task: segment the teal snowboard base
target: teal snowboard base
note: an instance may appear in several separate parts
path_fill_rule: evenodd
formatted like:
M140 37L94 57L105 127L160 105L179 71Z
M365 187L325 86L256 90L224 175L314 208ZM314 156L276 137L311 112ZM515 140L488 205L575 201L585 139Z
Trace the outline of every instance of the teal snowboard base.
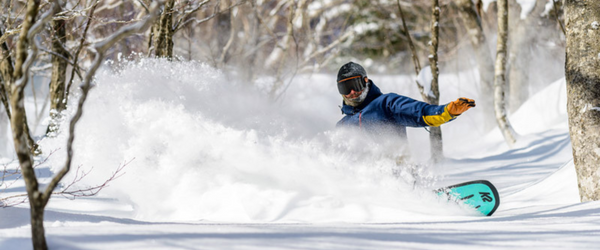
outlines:
M435 190L436 193L440 196L445 197L458 203L466 204L468 206L487 216L491 216L497 209L500 203L500 198L497 190L492 183L486 180L477 180L458 184Z

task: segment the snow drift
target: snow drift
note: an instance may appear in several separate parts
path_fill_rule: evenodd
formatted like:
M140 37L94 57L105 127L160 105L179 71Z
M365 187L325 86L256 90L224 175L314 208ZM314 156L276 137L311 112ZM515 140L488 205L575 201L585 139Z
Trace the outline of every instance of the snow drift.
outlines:
M77 128L75 146L75 165L80 165L86 171L93 169L83 185L92 185L104 181L123 161L132 161L125 168L126 174L114 182L103 192L103 196L117 198L132 205L132 218L154 221L173 220L198 220L242 222L271 221L389 221L395 218L409 218L414 214L430 214L446 215L466 214L457 207L441 204L430 192L436 177L428 172L425 164L416 173L413 165L397 166L394 156L404 146L393 140L365 136L350 130L334 130L334 125L340 115L336 104L324 102L337 93L329 75L316 85L292 87L289 91L304 91L300 95L272 103L266 94L244 83L234 82L205 64L190 62L169 63L159 60L142 60L137 62L126 63L115 71L107 70L101 73L85 107L84 116ZM41 143L45 150L58 150L46 164L54 169L61 165L64 153L59 149L65 145L66 132L55 138L47 138Z

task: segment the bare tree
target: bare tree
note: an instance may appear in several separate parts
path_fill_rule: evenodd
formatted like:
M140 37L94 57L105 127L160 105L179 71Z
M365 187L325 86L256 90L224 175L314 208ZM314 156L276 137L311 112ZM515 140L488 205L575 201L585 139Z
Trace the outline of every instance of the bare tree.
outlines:
M431 88L428 92L417 80L416 83L418 88L424 101L430 104L437 105L439 104L439 89L438 76L439 78L438 57L439 31L440 9L438 0L433 0L432 9L431 30L430 53L429 57L431 72L433 77L430 84ZM440 161L443 157L443 145L442 132L440 127L431 127L429 131L430 133L431 159L435 162ZM408 30L400 1L397 1L400 15L404 28L404 32L408 38L409 45L411 49L413 61L416 73L418 76L420 73L421 67L416 50L412 42L412 39Z
M513 146L516 141L516 134L509 122L506 110L505 94L506 90L506 73L507 51L508 29L508 0L497 0L498 10L498 31L497 52L495 69L494 94L495 113L497 122L506 142L509 146Z
M61 112L66 109L65 95L66 89L66 73L70 54L64 46L65 46L67 40L66 35L66 20L61 18L56 18L51 21L53 30L52 41L52 73L50 85L50 117L51 119L47 129L46 134L56 133L58 129L58 123L60 122Z
M245 73L253 80L256 74L263 71L269 72L274 78L270 93L274 100L279 99L290 85L295 75L302 72L314 72L326 65L340 52L340 48L345 46L354 39L356 32L353 27L345 26L337 26L336 20L347 14L341 9L336 9L341 4L351 5L338 0L325 2L312 0L302 0L298 1L270 1L266 2L252 1L250 5L254 19L252 23L255 27L245 30L252 32L248 44L238 44L242 48L236 55L242 55L242 62L248 62L243 66L252 65L253 71ZM321 7L317 10L310 10L310 4L317 4ZM337 30L338 34L333 36L333 30Z
M431 32L430 54L429 56L430 66L432 74L431 91L428 102L433 105L439 105L439 94L440 96L438 78L439 74L438 61L439 28L440 18L440 9L439 0L433 0L432 9ZM431 155L434 162L438 162L444 157L443 152L443 145L442 132L440 127L430 127L430 133Z
M198 20L191 17L211 1L209 0L204 0L196 4L195 1L181 1L178 6L175 0L167 0L159 18L157 20L153 25L149 39L148 48L150 55L153 51L155 56L167 58L171 59L173 56L173 51L174 43L173 38L174 34L190 23L197 25L212 19L218 14L229 11L233 8L245 3L245 1L241 1L237 3L232 3L223 10L219 10L220 4L220 0L216 3L213 13L204 19Z
M82 95L79 100L76 113L70 123L67 147L67 157L65 165L52 179L44 190L39 189L40 185L33 169L33 160L28 148L27 133L25 126L24 89L29 80L29 71L38 54L38 46L34 37L59 9L58 4L53 1L51 10L47 11L37 22L36 18L40 7L40 0L29 0L17 46L15 69L10 97L12 110L11 123L14 143L22 175L25 182L30 207L32 238L33 248L37 250L47 250L43 223L45 207L58 184L70 170L73 154L74 128L82 114L82 109L91 86L93 78L104 57L105 51L124 37L147 29L156 15L157 3L153 4L150 14L141 22L125 27L101 42L96 43L92 48L94 55L94 62L87 74L82 85ZM29 46L32 53L26 53Z
M84 30L79 41L79 44L73 56L73 65L67 86L64 95L64 103L68 103L70 93L72 84L74 81L76 72L79 76L79 68L78 66L79 56L83 49L89 29L91 25L94 14L98 5L100 1L98 0L94 0L89 9L87 20Z
M12 82L13 65L8 46L5 41L0 43L0 100L2 103L8 117L10 120L10 109L8 97L9 83ZM1 26L0 29L0 37L4 37L4 33Z
M17 45L17 53L13 78L15 82L11 84L11 105L12 109L11 124L15 148L21 168L30 202L32 241L34 249L47 249L43 224L44 206L47 201L39 190L39 185L33 170L33 160L28 149L28 145L25 115L24 103L24 89L28 81L29 69L37 55L37 47L35 43L31 44L32 49L32 53L27 56L27 50L29 43L34 41L34 37L41 29L44 24L49 21L58 8L57 4L53 4L54 8L44 14L40 21L35 22L39 10L40 0L29 0L27 10Z
M600 1L587 1L565 0L565 18L567 46L566 51L566 70L568 101L567 103L571 141L573 149L573 155L577 176L581 201L600 200L600 182L598 176L600 176L600 125Z
M6 111L8 118L12 120L12 113L10 107L10 103L11 89L14 87L15 77L19 72L15 72L14 59L13 60L14 54L10 50L7 44L8 36L24 29L26 23L22 23L21 29L17 29L12 34L8 32L3 32L0 28L0 56L1 54L0 63L0 86L0 98ZM30 131L26 116L22 120L24 128L24 134L27 140L27 147L32 153L37 154L41 153L38 146L34 141L29 131ZM4 20L4 26L9 27L14 24L13 21L7 18L9 20ZM11 12L8 9L7 7L7 12ZM17 48L17 56L19 51Z

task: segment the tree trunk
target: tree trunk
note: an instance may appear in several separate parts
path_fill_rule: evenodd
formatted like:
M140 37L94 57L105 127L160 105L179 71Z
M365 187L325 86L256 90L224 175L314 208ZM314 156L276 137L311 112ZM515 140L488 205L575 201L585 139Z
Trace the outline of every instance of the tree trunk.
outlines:
M459 14L469 35L472 46L475 51L478 65L478 69L480 80L480 91L478 103L478 108L482 109L484 114L483 125L486 130L492 129L495 125L494 106L493 98L489 98L490 93L493 93L494 79L494 61L488 45L486 37L481 23L481 19L476 10L472 0L457 0L455 3L459 10Z
M46 132L48 134L55 134L58 130L62 111L66 109L65 96L66 87L65 85L66 79L67 61L69 55L63 46L66 42L66 24L65 20L53 20L52 24L54 31L52 46L52 50L57 55L52 55L52 76L50 86L50 117L51 119Z
M164 5L162 12L159 18L152 27L151 42L151 48L148 49L154 48L154 53L156 57L162 57L172 59L173 55L173 16L175 0L167 0Z
M14 71L13 64L9 49L6 42L0 43L0 100L2 103L9 119L10 119L11 115L8 97L9 96L10 84L13 80L12 79L13 73ZM0 37L4 35L3 29L0 29Z
M434 96L429 96L429 103L435 105L439 104L439 91L438 76L439 76L438 61L439 28L440 13L439 0L433 0L431 27L431 42L429 59L432 73L431 92ZM442 132L440 127L431 127L430 130L431 157L434 162L438 162L444 157L443 152L443 145Z
M30 149L28 146L32 146L27 124L24 106L24 88L27 82L28 69L25 69L25 63L29 41L28 34L34 23L39 10L40 0L30 0L27 5L27 9L19 38L16 47L16 61L11 86L11 94L10 98L12 111L11 124L14 146L21 169L21 173L25 182L31 210L31 222L32 242L35 250L46 250L47 248L43 225L43 205L40 206L41 197L37 180L33 167L33 161Z
M495 69L494 94L494 102L496 118L497 122L507 144L512 147L516 141L515 136L515 132L510 124L507 116L505 100L506 78L507 43L508 37L508 0L497 0L498 10L498 30L497 53Z
M3 81L0 81L0 101L2 102L3 108L4 109L6 113L8 118L10 119L10 108L8 100L8 95L4 85Z
M11 113L10 103L11 89L14 82L14 76L15 72L12 60L12 56L5 41L4 43L0 44L0 56L2 57L2 61L0 61L0 75L1 73L0 82L0 101L2 101L5 110L10 121L12 116ZM35 154L40 153L38 149L38 145L34 141L31 136L29 132L29 127L25 116L24 120L25 132L26 130L28 144L31 152ZM0 32L0 36L3 36L2 32Z
M23 178L25 182L29 200L31 212L31 222L32 242L35 250L47 250L44 232L43 223L43 205L41 208L39 205L41 195L38 189L38 184L33 167L33 160L28 145L28 139L29 133L27 129L25 117L23 89L13 84L11 96L11 104L12 110L11 125L15 150L19 161Z
M566 47L566 70L568 101L567 105L568 111L570 132L574 161L578 179L581 201L600 200L600 72L600 1L565 0Z
M28 44L27 37L27 33L23 33L23 30L29 30L33 24L34 20L27 20L29 21L22 24L21 33L16 48L16 65L13 66L12 61L12 56L5 42L2 44L0 49L2 52L2 58L5 59L0 62L0 72L4 81L4 85L6 96L1 99L7 98L7 103L4 103L8 116L12 119L12 111L10 111L8 103L11 103L10 98L12 95L12 89L14 86L16 80L21 78L22 74L21 69L17 70L17 67L21 67L27 56L27 48ZM38 146L32 138L30 134L30 130L27 121L27 117L25 116L19 121L22 121L26 135L28 147L31 153L36 154L41 153ZM39 0L29 0L27 12L36 12L33 19L35 19L39 4Z
M32 231L32 238L33 246L35 250L48 249L45 237L45 229L43 224L44 220L44 205L39 191L35 191L34 195L29 197L30 201L30 212Z

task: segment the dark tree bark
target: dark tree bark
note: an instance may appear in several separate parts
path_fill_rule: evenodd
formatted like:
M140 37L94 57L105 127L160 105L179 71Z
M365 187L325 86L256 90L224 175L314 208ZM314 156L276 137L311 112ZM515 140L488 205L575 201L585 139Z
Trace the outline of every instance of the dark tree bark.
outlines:
M568 101L567 105L568 111L570 132L574 161L577 174L580 196L582 201L600 200L600 72L600 1L565 0L565 18L567 47L566 48L566 70Z
M164 6L161 14L159 18L153 25L151 30L150 43L151 44L150 49L154 49L154 55L157 57L161 57L171 59L173 56L173 36L174 32L173 27L173 19L175 0L167 0Z
M13 72L14 72L13 64L12 60L8 46L5 41L0 44L0 101L1 101L9 119L11 116L8 96L9 96L10 85L9 85L12 81ZM3 29L0 29L0 38L4 35Z
M69 53L65 50L64 45L66 42L66 20L57 19L52 21L52 25L54 32L52 40L52 50L54 53L52 56L52 75L50 85L50 117L51 119L46 132L48 134L52 134L57 133L62 110L63 112L66 108L65 98L66 86L66 72L68 64L67 61L69 57Z

